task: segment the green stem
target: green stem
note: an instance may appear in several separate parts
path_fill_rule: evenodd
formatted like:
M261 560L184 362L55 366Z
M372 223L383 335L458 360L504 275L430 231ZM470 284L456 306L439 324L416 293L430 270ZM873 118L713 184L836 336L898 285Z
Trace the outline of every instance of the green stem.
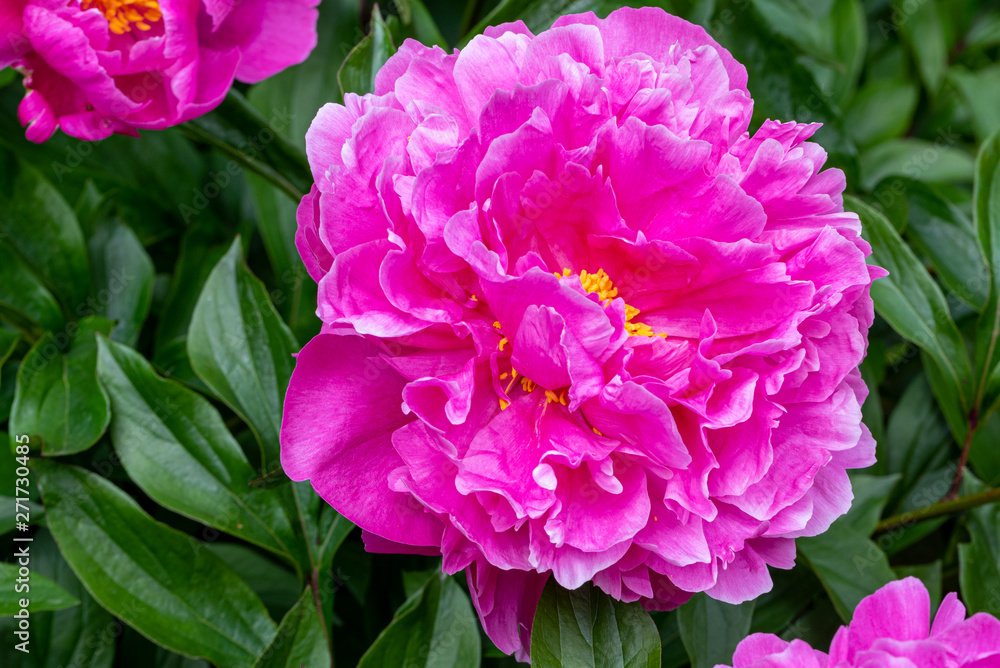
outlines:
M193 124L188 123L178 127L193 140L207 144L211 146L235 162L265 179L297 203L305 195L281 174L265 163L242 152L235 147L212 134Z
M969 422L965 439L955 475L951 486L948 493L942 500L947 501L955 500L958 496L960 489L965 467L967 463L968 458L974 433L978 425L978 410L974 407L969 416Z
M908 527L920 522L957 513L994 502L1000 500L1000 487L979 493L951 500L942 501L927 507L890 517L879 523L875 529L875 533L880 533L899 527Z

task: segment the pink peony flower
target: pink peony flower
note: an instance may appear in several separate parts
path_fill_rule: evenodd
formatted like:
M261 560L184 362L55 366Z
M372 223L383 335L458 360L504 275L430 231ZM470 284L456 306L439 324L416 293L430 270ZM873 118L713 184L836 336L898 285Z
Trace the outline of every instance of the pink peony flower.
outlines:
M453 55L408 40L378 73L374 93L321 109L306 138L315 185L299 206L298 248L319 289L320 334L302 350L287 394L282 432L282 464L292 480L310 479L320 496L362 528L370 551L440 554L449 574L465 569L479 616L496 645L525 659L535 605L549 575L569 589L591 580L611 596L655 609L672 609L700 590L729 603L752 599L772 587L767 566L792 567L795 537L817 535L849 508L853 496L845 470L872 464L875 444L861 421L860 405L868 392L858 373L874 312L868 289L881 270L867 267L858 216L843 211L841 171L821 171L826 152L807 140L818 126L768 121L751 137L746 70L700 28L652 8L564 17L535 37L520 22L489 29Z
M0 10L0 69L12 65L24 72L27 93L18 110L29 140L44 143L59 126L69 135L86 140L99 140L116 133L135 135L138 129L164 129L211 111L222 101L235 79L252 84L304 60L316 44L317 0L3 0Z
M741 641L734 656L734 668L990 668L1000 665L1000 621L988 614L978 613L967 619L965 607L959 602L955 593L951 593L944 599L931 626L929 596L924 584L912 576L886 585L860 602L850 624L839 629L832 642L829 655L813 649L800 639L788 643L771 634L754 634Z

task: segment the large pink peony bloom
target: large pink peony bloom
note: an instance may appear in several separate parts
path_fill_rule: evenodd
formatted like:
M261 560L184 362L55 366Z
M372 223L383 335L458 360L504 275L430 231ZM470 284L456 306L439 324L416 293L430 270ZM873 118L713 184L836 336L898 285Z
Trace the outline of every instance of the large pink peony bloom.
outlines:
M306 58L316 44L317 0L1 0L0 5L0 69L12 65L24 72L28 91L19 108L20 121L27 126L27 139L44 143L59 126L69 135L86 140L104 139L113 133L136 134L137 129L161 129L187 121L218 106L235 80L254 83Z
M930 625L930 597L923 584L913 577L888 584L859 603L850 625L841 627L832 641L829 655L813 649L801 640L786 642L771 634L754 634L740 642L734 657L734 668L994 668L1000 665L1000 620L982 612L966 619L966 611L953 592L948 594Z
M849 507L853 496L845 469L871 465L875 444L861 421L860 405L868 392L858 373L874 313L868 287L881 270L868 268L858 217L842 210L843 173L823 170L824 149L806 141L817 126L769 121L751 138L746 70L700 28L655 9L621 9L602 21L591 14L564 17L535 37L520 22L491 29L454 55L408 40L377 74L375 93L322 108L306 137L315 186L299 207L298 247L316 281L324 331L302 350L287 396L282 434L282 465L293 480L310 479L321 496L364 529L369 550L442 554L446 572L465 570L484 628L502 650L525 656L535 605L549 575L569 589L592 580L611 596L655 609L673 608L700 590L730 603L753 598L771 588L767 566L792 567L795 537L819 534Z

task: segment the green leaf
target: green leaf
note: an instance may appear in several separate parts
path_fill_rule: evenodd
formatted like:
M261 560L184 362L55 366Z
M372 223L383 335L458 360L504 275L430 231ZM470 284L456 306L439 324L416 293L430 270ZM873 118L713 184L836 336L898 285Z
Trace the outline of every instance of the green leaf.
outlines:
M262 456L262 470L266 473L279 467L279 439L284 393L290 379L298 346L294 337L272 306L266 288L252 275L244 262L238 238L209 276L194 311L188 337L188 353L193 369L209 388L249 424L260 442Z
M8 421L13 402L14 394L16 390L16 378L19 367L19 363L10 363L0 367L0 423Z
M481 647L478 622L467 595L452 579L442 574L436 574L400 607L390 625L382 631L358 663L358 668L380 668L387 666L450 668L476 667L480 665Z
M355 32L359 23L359 4L354 0L327 0L320 4L318 31L323 37L305 62L285 70L252 87L247 98L265 117L274 118L273 126L277 126L279 117L289 122L278 130L303 152L306 133L318 110L326 103L342 101L337 76L339 67L357 39ZM308 340L318 332L319 322L315 316L316 284L308 275L295 247L296 210L299 203L255 174L248 174L248 183L257 209L257 225L268 257L274 270L276 287L282 299L274 298L275 304L300 341Z
M572 592L563 588L551 577L538 604L532 628L531 653L532 664L537 668L564 666L585 667L653 668L660 666L661 652L659 634L649 614L637 603L628 604L615 600L588 582Z
M0 582L4 583L0 591L0 616L12 615L21 610L20 600L28 602L27 608L28 612L59 610L79 605L80 601L50 579L31 571L25 577L21 572L18 564L0 562ZM15 555L22 546L27 547L30 555L30 543L14 544Z
M131 479L157 503L212 527L258 545L298 563L305 561L290 510L290 489L271 490L254 488L248 485L257 476L216 410L198 394L176 383L158 377L144 358L125 346L102 339L99 343L98 367L100 376L110 396L113 410L110 433L116 451Z
M26 655L14 649L10 642L0 649L0 664L7 666L22 666L26 668L61 668L65 667L110 668L114 659L117 639L123 627L89 595L61 555L49 531L35 533L31 548L31 568L56 583L72 596L80 600L80 604L56 611L33 614L30 621L30 653ZM13 639L17 620L12 617L0 619L0 634Z
M876 544L845 522L837 520L826 533L814 537L797 539L798 549L806 558L823 585L838 613L845 622L849 622L858 603L864 598L894 579L885 554Z
M840 519L851 526L859 533L866 536L874 532L892 492L902 475L898 473L882 476L870 475L859 473L851 476L851 484L854 497L850 510Z
M242 579L218 557L190 537L153 520L128 495L98 475L49 461L37 460L32 463L40 485L50 528L64 558L97 601L111 613L164 647L187 656L204 658L224 668L250 666L275 637L276 628L259 599Z
M769 27L816 61L811 68L822 88L829 91L832 98L840 103L854 90L864 59L867 37L864 11L858 0L837 0L819 3L809 0L753 0L753 7L760 14Z
M963 339L950 315L946 301L940 289L917 258L882 214L856 198L846 197L844 207L860 215L864 237L872 244L873 251L868 263L884 267L890 274L874 282L870 291L877 311L901 335L925 351L929 362L926 369L937 399L958 442L962 442L968 425L967 419L972 405L972 369Z
M410 6L412 14L412 37L426 45L436 45L448 51L448 45L425 5L421 0L407 0L407 4Z
M689 658L681 640L676 611L656 612L650 614L658 628L661 646L661 668L679 668L689 665Z
M948 78L955 86L965 100L971 113L976 136L982 141L1000 128L1000 65L993 65L973 72L957 66L948 71Z
M0 366L2 366L9 358L13 352L20 338L20 334L16 330L0 325Z
M749 633L755 605L753 600L739 605L733 605L717 601L700 592L678 610L678 622L682 640L690 658L692 668L711 668L718 664L727 664L731 663L736 646Z
M966 44L970 47L978 47L985 48L1000 44L1000 12L996 11L982 12L970 29L966 37Z
M911 124L919 98L919 87L914 83L906 80L896 81L880 80L869 81L856 95L845 115L845 127L859 147L868 147L903 135Z
M977 387L976 406L982 411L984 420L985 414L991 412L1000 400L1000 346L996 343L1000 332L1000 131L981 146L976 163L976 174L973 193L973 215L976 228L991 269L991 284L989 298L976 327L975 355Z
M915 138L892 139L876 145L860 154L859 161L862 188L869 191L874 189L879 182L890 176L903 176L929 183L962 183L971 181L974 171L974 158L955 142L958 138L943 130L941 136L934 141Z
M971 442L968 459L978 477L991 486L1000 486L1000 450L997 446L1000 441L1000 412L992 411L984 420L980 420Z
M4 238L0 235L0 318L36 337L42 333L36 327L46 330L57 330L63 325L64 317L61 308L53 295L35 275L17 252Z
M84 302L88 294L89 274L84 240L73 210L65 201L59 192L35 170L29 167L21 167L12 183L3 184L0 199L0 236L16 251L20 258L69 309L73 310Z
M290 119L284 110L274 109L271 116L265 116L254 107L236 89L231 89L224 100L215 110L180 126L190 137L213 147L229 160L224 173L231 178L245 168L260 175L283 190L296 201L309 191L312 180L305 154L299 147L286 139L282 133L290 125Z
M209 274L231 245L233 235L209 225L200 224L193 227L186 232L182 240L180 252L174 269L169 291L162 307L159 311L158 326L155 339L154 353L151 361L168 376L189 384L203 385L189 365L186 342L191 317L202 288Z
M898 503L913 490L922 476L943 466L948 459L950 436L949 428L934 400L933 392L922 373L913 378L899 400L889 419L884 440L880 443L878 457L884 464L886 474L901 474L901 479L889 505L894 513L900 511Z
M887 216L898 230L905 230L906 238L917 252L929 259L942 283L961 300L978 312L984 308L989 290L989 271L984 254L972 223L960 209L942 196L938 188L910 179L900 177L877 187L873 196L883 204Z
M376 74L390 57L395 53L396 49L388 29L379 10L373 9L369 34L362 39L351 51L343 62L337 76L342 94L353 93L361 95L373 92Z
M98 225L88 242L88 246L92 275L93 295L88 304L90 313L117 321L110 335L113 340L135 347L142 326L151 308L155 269L152 261L133 231L117 219L110 219Z
M527 27L536 34L541 31L549 28L559 16L592 11L599 16L604 17L613 10L625 6L639 7L644 6L656 6L671 11L672 3L668 0L653 0L644 2L636 0L502 0L497 6L463 37L460 46L465 44L474 36L483 32L487 27L518 20L523 20Z
M246 545L233 542L207 544L207 547L231 566L261 599L274 620L284 616L296 603L301 586L299 580L294 573Z
M962 598L970 614L981 612L994 614L1000 604L1000 505L989 504L968 511L966 524L970 538L968 543L959 544L959 579ZM963 481L963 496L986 491L987 487L966 472Z
M274 640L254 665L254 668L299 668L303 666L331 666L330 649L318 615L312 590L307 588L302 593L294 607L286 614L279 627Z
M0 423L6 422L9 418L14 396L18 366L14 364L5 366L20 341L20 336L16 331L0 326ZM2 444L6 439L6 435L0 442ZM5 533L0 530L0 534Z
M247 179L257 210L258 229L273 270L275 289L271 291L272 299L298 340L307 340L318 334L321 323L315 315L317 296L317 284L308 273L295 245L297 204L260 177L250 174Z
M143 657L143 668L213 668L208 662L202 660L190 659L170 651L154 643L131 628L126 627L123 632L118 651L119 656L136 657Z
M948 50L944 28L936 2L932 1L914 3L903 0L895 0L895 10L901 16L905 17L900 26L909 44L922 79L932 96L938 91L947 68Z
M748 86L754 100L754 126L760 125L766 119L793 119L802 123L819 122L824 124L813 138L825 147L840 164L852 171L856 149L847 137L841 116L831 99L832 92L821 89L811 71L799 62L797 52L783 43L767 22L759 18L756 11L747 11L746 0L725 0L718 3L717 19L712 21L713 37L747 68Z
M811 605L817 596L825 596L821 583L807 565L800 563L789 571L775 569L771 571L773 586L771 590L756 599L750 633L774 633L779 635L799 618L805 609Z
M97 354L96 333L107 334L113 325L102 318L89 317L67 326L67 331L74 333L72 345L63 353L56 336L48 333L39 340L24 359L20 367L11 415L11 434L31 436L31 446L48 456L68 455L86 450L96 443L108 427L111 414L108 397L97 376Z

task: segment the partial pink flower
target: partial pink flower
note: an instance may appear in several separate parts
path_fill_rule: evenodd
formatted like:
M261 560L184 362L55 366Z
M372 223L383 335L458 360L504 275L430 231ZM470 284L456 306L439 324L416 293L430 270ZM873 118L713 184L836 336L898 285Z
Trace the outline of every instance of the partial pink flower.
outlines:
M733 658L733 668L985 668L1000 665L1000 620L985 613L978 613L966 619L966 611L954 592L945 597L931 625L930 620L930 599L926 587L916 578L910 577L886 585L860 602L849 626L840 627L832 642L829 655L814 649L801 640L786 642L771 634L754 634L742 641Z
M841 171L821 170L827 154L808 139L818 126L768 121L751 137L748 132L752 108L745 69L700 28L653 8L564 17L536 37L520 22L492 28L452 55L408 40L377 74L374 93L322 108L306 138L315 185L299 206L298 248L318 288L323 332L302 350L286 397L281 462L291 479L308 480L333 507L362 527L369 550L441 554L447 573L465 570L483 625L498 647L526 659L535 604L548 577L571 589L591 581L617 599L669 610L701 590L722 601L743 602L771 589L768 567L791 568L796 537L818 535L850 507L852 492L846 469L871 465L875 446L859 411L867 391L858 371L874 314L869 286L883 271L868 267L857 215L843 211Z
M83 140L99 140L116 133L135 135L139 129L161 129L187 121L216 108L236 79L252 84L304 60L317 43L318 0L52 0L4 0L0 9L0 68L11 65L24 72L27 93L18 110L29 140L44 143L59 127L67 134Z

